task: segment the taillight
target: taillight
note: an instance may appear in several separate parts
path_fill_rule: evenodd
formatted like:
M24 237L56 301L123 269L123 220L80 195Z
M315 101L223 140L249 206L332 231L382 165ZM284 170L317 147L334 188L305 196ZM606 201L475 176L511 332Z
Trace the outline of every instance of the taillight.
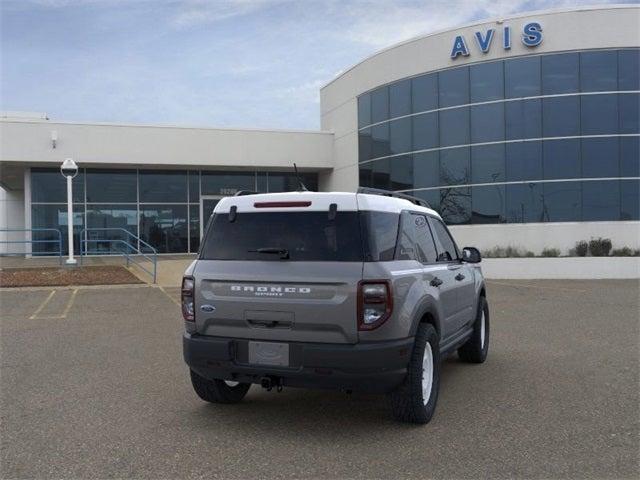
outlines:
M181 294L181 300L182 312L184 320L194 322L195 320L194 293L194 279L191 277L183 277L182 283Z
M388 280L368 280L359 282L358 291L358 330L372 330L379 327L390 317L393 308L391 285Z

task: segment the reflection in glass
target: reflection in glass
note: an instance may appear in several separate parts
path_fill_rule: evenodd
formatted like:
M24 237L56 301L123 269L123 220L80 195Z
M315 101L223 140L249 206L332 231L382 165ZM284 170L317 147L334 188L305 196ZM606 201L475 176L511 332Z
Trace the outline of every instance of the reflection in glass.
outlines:
M640 177L640 137L622 137L619 139L620 143L620 175L623 177Z
M462 67L443 71L438 73L439 77L439 108L465 104L469 103L469 71L468 67Z
M295 191L299 189L298 177L293 173L286 173L268 172L268 192L272 193L277 192L286 192ZM313 173L304 173L300 172L299 174L300 178L309 191L318 191L318 185L317 174Z
M471 165L472 179L471 183L490 183L503 182L505 179L505 144L499 144L497 145L491 145L471 147Z
M618 95L620 108L620 124L619 133L624 134L636 134L640 133L640 124L639 120L640 112L640 95L627 93Z
M405 190L413 188L413 159L412 155L404 155L397 157L393 157L391 160L391 172L390 177L392 190Z
M360 128L371 124L371 99L369 94L362 94L358 99L358 127Z
M200 182L199 171L189 171L189 202L199 202L200 196Z
M604 91L613 91L617 90L618 82L618 60L616 51L593 51L589 52L580 52L580 65L581 91L585 92Z
M582 160L582 177L586 178L589 177L619 177L618 145L619 141L618 137L606 137L604 138L584 138L581 140Z
M504 140L505 134L504 103L493 104L477 105L471 107L471 143L478 143Z
M391 118L407 115L411 113L411 81L408 79L396 82L389 87L390 117Z
M465 224L471 222L471 188L467 187L458 187L456 188L446 188L440 189L440 205L439 210L442 217L447 225Z
M579 53L565 53L563 54L545 55L541 57L542 87L542 94L545 95L579 92Z
M108 239L113 240L118 239L131 244L131 237L119 229L123 229L137 236L137 207L135 203L130 205L87 205L87 228L110 229L108 230L98 230L88 231L87 235L88 239L93 240ZM102 254L117 253L121 253L125 247L124 243L92 241L88 243L90 251ZM137 244L132 246L137 249Z
M578 136L580 133L580 98L576 96L568 97L555 97L543 99L543 134L545 137Z
M432 189L428 190L421 190L410 192L410 194L427 202L430 208L431 208L439 212L440 208L440 189Z
M190 247L190 252L195 253L198 251L200 243L200 220L199 218L200 208L198 204L192 204L188 206L189 210L189 225Z
M414 113L437 109L438 107L438 78L436 73L416 77L411 80L412 84L412 112Z
M140 235L141 239L152 245L160 253L167 253L188 252L188 237L189 235L186 205L142 205L140 213Z
M360 164L359 169L359 186L366 187L372 187L372 166L371 162L367 162L369 163Z
M505 61L505 94L506 98L514 98L540 95L541 88L540 83L540 57L536 56L532 57L524 57Z
M505 116L506 140L518 139L539 138L542 136L542 101L539 99L530 99L532 100L513 101L505 103Z
M245 190L254 191L256 187L255 182L255 172L224 172L202 171L201 176L201 187L203 195L233 195L238 191Z
M438 147L438 113L436 112L417 115L412 118L413 136L413 150L418 150L436 148Z
M471 223L477 224L496 223L503 223L505 220L505 185L492 185L490 186L472 187L472 216Z
M86 169L86 191L87 202L96 203L120 203L137 202L137 172L133 170L93 169Z
M439 111L440 141L440 147L470 144L469 125L469 107Z
M620 180L621 198L621 207L620 220L640 220L640 180Z
M495 100L504 98L504 74L502 61L475 64L470 67L470 99L471 103Z
M583 221L595 221L620 220L620 183L617 179L613 181L588 181L582 182L582 187Z
M440 185L446 186L449 185L455 185L468 184L470 179L470 160L469 147L463 147L454 149L442 150L440 153Z
M376 89L371 94L371 123L375 123L389 119L389 90L387 86Z
M391 154L405 153L406 152L411 151L412 147L411 138L412 130L412 124L410 116L396 120L394 120L389 123L390 137L390 150Z
M627 50L618 50L618 60L618 90L624 91L627 90L640 90L640 49L631 49Z
M140 202L187 202L187 175L185 171L139 170L139 195Z
M528 183L526 184L510 184L506 185L506 218L508 223L522 223L543 222L542 193L542 185L535 183Z
M375 188L386 189L390 189L390 159L383 159L372 162L372 186Z
M390 155L389 134L389 123L382 124L371 127L372 143L372 158L375 158Z
M580 182L574 182L548 182L543 184L543 221L548 222L581 221L581 189Z
M66 178L62 176L59 169L49 169L31 168L31 182L32 202L36 203L40 202L45 203L66 203L67 199ZM84 203L84 176L83 169L79 169L79 171L72 181L73 199L74 203Z
M33 204L31 208L31 216L32 228L36 229L39 228L56 229L60 230L61 236L59 237L56 232L32 232L32 240L37 241L32 244L32 253L37 254L57 254L59 246L57 242L59 238L62 240L62 255L68 255L68 238L67 229L68 225L67 212L67 205L62 205ZM73 213L74 250L78 255L80 252L79 236L81 231L84 227L84 206L80 204L73 204ZM16 244L9 244L9 250L17 251ZM48 242L52 240L56 242ZM42 243L39 241L47 241ZM59 172L56 173L61 176Z
M558 179L581 178L580 149L580 139L565 139L563 140L549 140L543 142L543 170L545 179Z
M542 141L536 141L534 142L527 142L509 143L505 145L506 155L505 161L506 177L506 181L539 180L543 178L542 155Z
M581 129L583 135L610 134L618 133L618 96L613 93L608 95L585 95L581 97Z
M414 188L424 188L438 186L440 185L439 170L439 151L433 151L429 152L418 153L413 155Z
M362 130L358 132L359 151L359 155L358 157L360 162L368 160L372 158L373 146L372 148L371 128L367 128Z

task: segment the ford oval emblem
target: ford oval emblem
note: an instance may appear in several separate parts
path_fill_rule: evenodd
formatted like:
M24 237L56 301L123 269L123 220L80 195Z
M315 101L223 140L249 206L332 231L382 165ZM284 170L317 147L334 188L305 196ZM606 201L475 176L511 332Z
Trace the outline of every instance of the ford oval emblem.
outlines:
M212 305L206 304L201 306L201 310L205 312L211 312L215 311L215 307Z

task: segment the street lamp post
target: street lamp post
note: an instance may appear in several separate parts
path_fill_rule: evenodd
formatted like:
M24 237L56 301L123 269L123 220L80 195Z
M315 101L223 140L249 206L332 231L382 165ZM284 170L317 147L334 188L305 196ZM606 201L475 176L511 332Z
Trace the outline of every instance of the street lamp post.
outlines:
M78 262L74 257L73 230L73 206L72 183L72 179L78 174L78 168L73 159L67 157L62 164L60 169L62 174L66 179L67 183L67 213L68 235L68 243L69 255L66 261L66 265L74 265Z

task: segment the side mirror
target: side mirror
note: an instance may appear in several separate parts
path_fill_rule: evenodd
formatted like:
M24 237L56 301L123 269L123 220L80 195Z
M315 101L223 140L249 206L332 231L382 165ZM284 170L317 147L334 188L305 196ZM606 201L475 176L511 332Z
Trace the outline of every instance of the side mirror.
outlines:
M469 263L481 263L481 255L478 249L474 247L464 247L462 253L462 261Z

